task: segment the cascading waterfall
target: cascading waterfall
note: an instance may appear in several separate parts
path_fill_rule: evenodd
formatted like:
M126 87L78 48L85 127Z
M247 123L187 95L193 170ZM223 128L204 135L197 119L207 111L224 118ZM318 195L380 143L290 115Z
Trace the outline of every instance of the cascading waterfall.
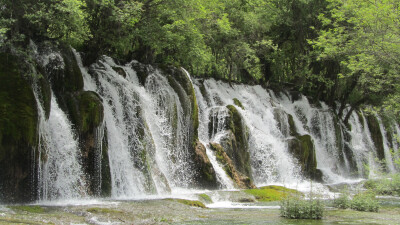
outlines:
M224 118L226 108L221 106L234 105L233 99L236 98L243 104L244 108L236 107L244 118L245 124L248 128L250 157L252 170L252 174L255 184L258 186L273 182L285 182L298 181L299 177L299 172L292 157L288 154L287 145L282 134L278 128L277 122L274 118L273 111L273 107L268 92L259 86L234 85L231 87L226 83L211 79L203 81L208 98L207 105L211 108L210 113L214 116ZM221 125L215 124L216 130L211 134L211 138L218 138L218 134L222 132L220 129ZM203 128L201 129L208 129L206 123Z
M208 147L208 142L215 141L216 133L225 131L223 130L224 118L227 117L225 107L223 110L219 110L220 107L214 108L209 108L207 103L202 94L197 83L194 87L196 95L198 105L199 109L199 120L201 121L199 125L199 138L202 143L206 146L206 152L209 159L212 164L217 176L218 181L220 185L220 188L225 189L234 189L235 187L233 181L228 177L226 173L222 167L217 161L215 153ZM209 117L210 113L214 117L216 116L220 118L216 119L213 119L214 123L216 120L220 124L213 124L212 126L217 128L215 133L213 128L212 133L213 134L209 134L208 123L209 125ZM210 137L214 137L214 139L210 140Z
M156 138L158 157L167 178L171 187L178 187L185 188L192 183L195 172L192 167L192 163L189 157L189 124L191 112L190 111L185 115L182 103L183 104L189 104L182 102L173 88L169 84L168 79L161 75L159 71L157 70L150 74L146 80L145 87L150 96L152 109L150 112L152 117L148 120L152 125L152 132ZM186 96L183 100L189 101Z
M80 152L78 142L71 124L66 114L62 111L57 102L56 98L51 89L51 97L49 118L46 119L38 83L37 76L33 84L33 89L38 108L38 131L39 135L38 152L38 168L37 172L38 186L38 194L39 200L47 201L52 200L63 200L80 199L87 196L87 185L82 168L80 157ZM54 67L59 69L64 67L62 58L57 52L47 51L43 54L38 54L36 45L32 41L31 46L39 62L44 68L48 65L50 61L58 61Z
M196 188L195 181L197 173L190 150L192 145L191 119L192 114L191 101L183 86L170 81L175 78L150 66L144 66L135 61L120 66L111 58L104 56L88 68L84 68L79 54L74 51L79 66L83 74L84 90L95 92L100 96L104 109L104 121L95 130L94 178L89 181L83 171L78 140L67 116L58 105L56 97L52 94L50 118L46 120L38 85L34 85L39 114L39 166L38 171L40 200L77 199L90 195L99 196L102 188L102 174L102 160L103 150L108 156L112 198L128 199L147 195L173 193L185 189ZM300 168L300 164L290 151L289 141L304 135L310 136L315 148L318 169L322 171L324 182L332 183L368 176L373 177L379 166L375 161L376 151L369 128L363 113L352 113L347 127L339 122L331 108L322 102L315 106L304 96L299 95L294 99L289 93L268 91L260 86L252 86L241 84L229 84L212 79L192 81L188 73L184 71L189 79L197 100L199 121L198 134L199 141L206 147L206 154L214 170L220 189L234 189L238 187L234 180L230 178L213 150L211 150L210 143L222 143L231 134L227 127L228 120L232 113L229 105L233 105L240 115L242 133L249 153L250 176L257 187L273 183L292 184L305 180ZM389 149L398 149L399 143L395 137L389 140L383 123L378 116L379 127L383 137L385 156L390 173L396 170ZM62 57L54 52L40 57L38 61L45 65L55 59L61 61ZM135 71L140 65L146 72L144 79ZM396 123L393 127L394 136L400 133L400 127ZM88 190L88 182L93 182L94 194ZM370 170L364 169L367 163Z
M39 189L39 199L44 201L60 199L64 200L77 199L87 196L86 183L79 159L79 150L78 143L74 134L70 123L64 112L60 109L54 96L52 96L51 105L51 112L48 120L45 119L44 111L40 103L37 91L34 92L38 103L39 113L39 167L38 171Z

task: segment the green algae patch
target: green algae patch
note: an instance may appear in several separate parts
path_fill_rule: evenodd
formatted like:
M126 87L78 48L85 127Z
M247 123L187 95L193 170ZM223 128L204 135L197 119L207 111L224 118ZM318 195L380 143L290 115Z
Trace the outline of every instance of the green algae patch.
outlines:
M244 111L245 109L243 105L242 105L241 101L236 98L234 98L233 101L235 105L243 109Z
M44 213L45 211L45 209L43 207L39 206L32 206L26 205L22 205L20 206L10 206L9 208L13 210L29 212L30 213Z
M121 214L125 213L123 211L107 208L102 208L97 207L93 208L90 208L86 210L88 212L98 214Z
M204 194L200 194L199 197L199 199L207 203L213 203L212 199L211 198L211 197L206 194L202 193Z
M206 208L206 207L202 202L195 200L178 199L166 199L168 200L178 202L182 204L184 204L190 206L202 208Z
M277 186L271 185L272 186L267 186L255 189L252 189L244 190L245 193L252 195L257 199L255 200L262 202L279 201L286 197L290 195L301 195L301 192L298 191L293 189L286 188L281 186Z

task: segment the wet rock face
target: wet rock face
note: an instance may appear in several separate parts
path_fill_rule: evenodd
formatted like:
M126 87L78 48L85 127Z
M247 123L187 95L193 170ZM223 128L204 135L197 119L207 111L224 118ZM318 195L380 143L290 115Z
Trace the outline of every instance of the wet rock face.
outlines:
M248 149L248 133L247 128L244 124L241 116L237 109L233 105L228 105L227 107L229 111L228 124L230 132L228 132L228 135L221 141L221 145L225 148L226 152L230 157L233 161L238 171L251 178L251 172L250 157Z
M20 69L20 63L17 58L9 54L4 53L0 53L0 149L0 199L4 202L25 202L35 199L35 181L31 178L35 171L34 161L36 160L35 155L35 151L37 143L37 125L38 115L36 103L32 88L28 79L31 78L29 74L24 74Z
M236 183L239 188L255 188L255 186L252 181L250 177L249 177L237 170L237 169L233 161L228 155L225 151L224 147L217 143L210 143L210 146L212 150L216 152L217 159L223 166L224 164L223 168L229 177Z
M214 189L218 188L215 171L214 170L210 161L206 153L206 149L204 145L199 141L196 142L195 151L195 164L197 164L197 168L199 168L198 182L201 187L209 189Z
M297 159L300 165L302 173L307 177L317 180L321 180L321 174L317 170L317 163L314 144L312 140L310 135L299 135L293 138L288 141L288 145L290 153Z
M242 174L252 179L251 167L250 162L250 156L248 148L248 129L243 122L240 114L236 107L232 105L229 105L224 108L216 108L211 111L209 117L209 122L208 127L210 138L214 138L212 137L219 132L223 131L223 135L219 141L224 151L231 160L236 170L237 170Z
M385 159L383 141L382 134L380 128L378 119L373 115L368 115L366 119L367 119L367 123L371 134L371 137L374 143L375 147L377 151L377 155L379 160L383 160Z

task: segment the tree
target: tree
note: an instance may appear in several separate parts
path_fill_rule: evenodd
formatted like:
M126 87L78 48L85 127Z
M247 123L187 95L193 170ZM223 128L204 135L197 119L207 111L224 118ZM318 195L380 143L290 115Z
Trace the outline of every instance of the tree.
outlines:
M90 36L86 21L87 14L84 12L85 2L78 0L39 0L35 1L31 0L3 0L1 4L1 9L0 13L1 17L0 21L2 42L4 44L8 42L15 44L28 38L36 40L51 39L61 40L74 45L79 45Z
M343 88L338 91L338 97L341 101L341 106L338 114L341 115L348 104L351 107L344 119L346 122L352 110L359 107L364 104L382 105L384 101L388 101L399 93L399 75L400 69L399 65L400 47L400 28L399 24L400 20L399 0L379 0L375 1L361 0L349 0L345 1L337 0L329 0L330 6L330 15L324 14L320 14L320 19L327 28L320 31L320 35L316 41L312 42L315 48L319 53L319 60L331 59L340 61L340 72L338 75Z

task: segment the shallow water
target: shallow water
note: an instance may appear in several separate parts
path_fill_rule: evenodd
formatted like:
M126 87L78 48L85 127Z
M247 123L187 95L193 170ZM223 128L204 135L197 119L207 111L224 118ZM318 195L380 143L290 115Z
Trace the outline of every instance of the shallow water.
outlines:
M323 219L318 221L310 220L293 220L280 217L279 212L279 202L257 203L240 203L228 201L222 201L210 204L206 204L208 208L201 208L189 206L169 199L123 200L91 200L79 202L67 202L55 204L51 204L47 203L21 206L0 206L0 224L96 224L100 225L121 224L294 224L313 224L317 225L322 224L400 224L400 199L395 197L391 198L386 197L379 200L383 206L379 213L361 212L350 210L339 210L331 208L326 208Z

